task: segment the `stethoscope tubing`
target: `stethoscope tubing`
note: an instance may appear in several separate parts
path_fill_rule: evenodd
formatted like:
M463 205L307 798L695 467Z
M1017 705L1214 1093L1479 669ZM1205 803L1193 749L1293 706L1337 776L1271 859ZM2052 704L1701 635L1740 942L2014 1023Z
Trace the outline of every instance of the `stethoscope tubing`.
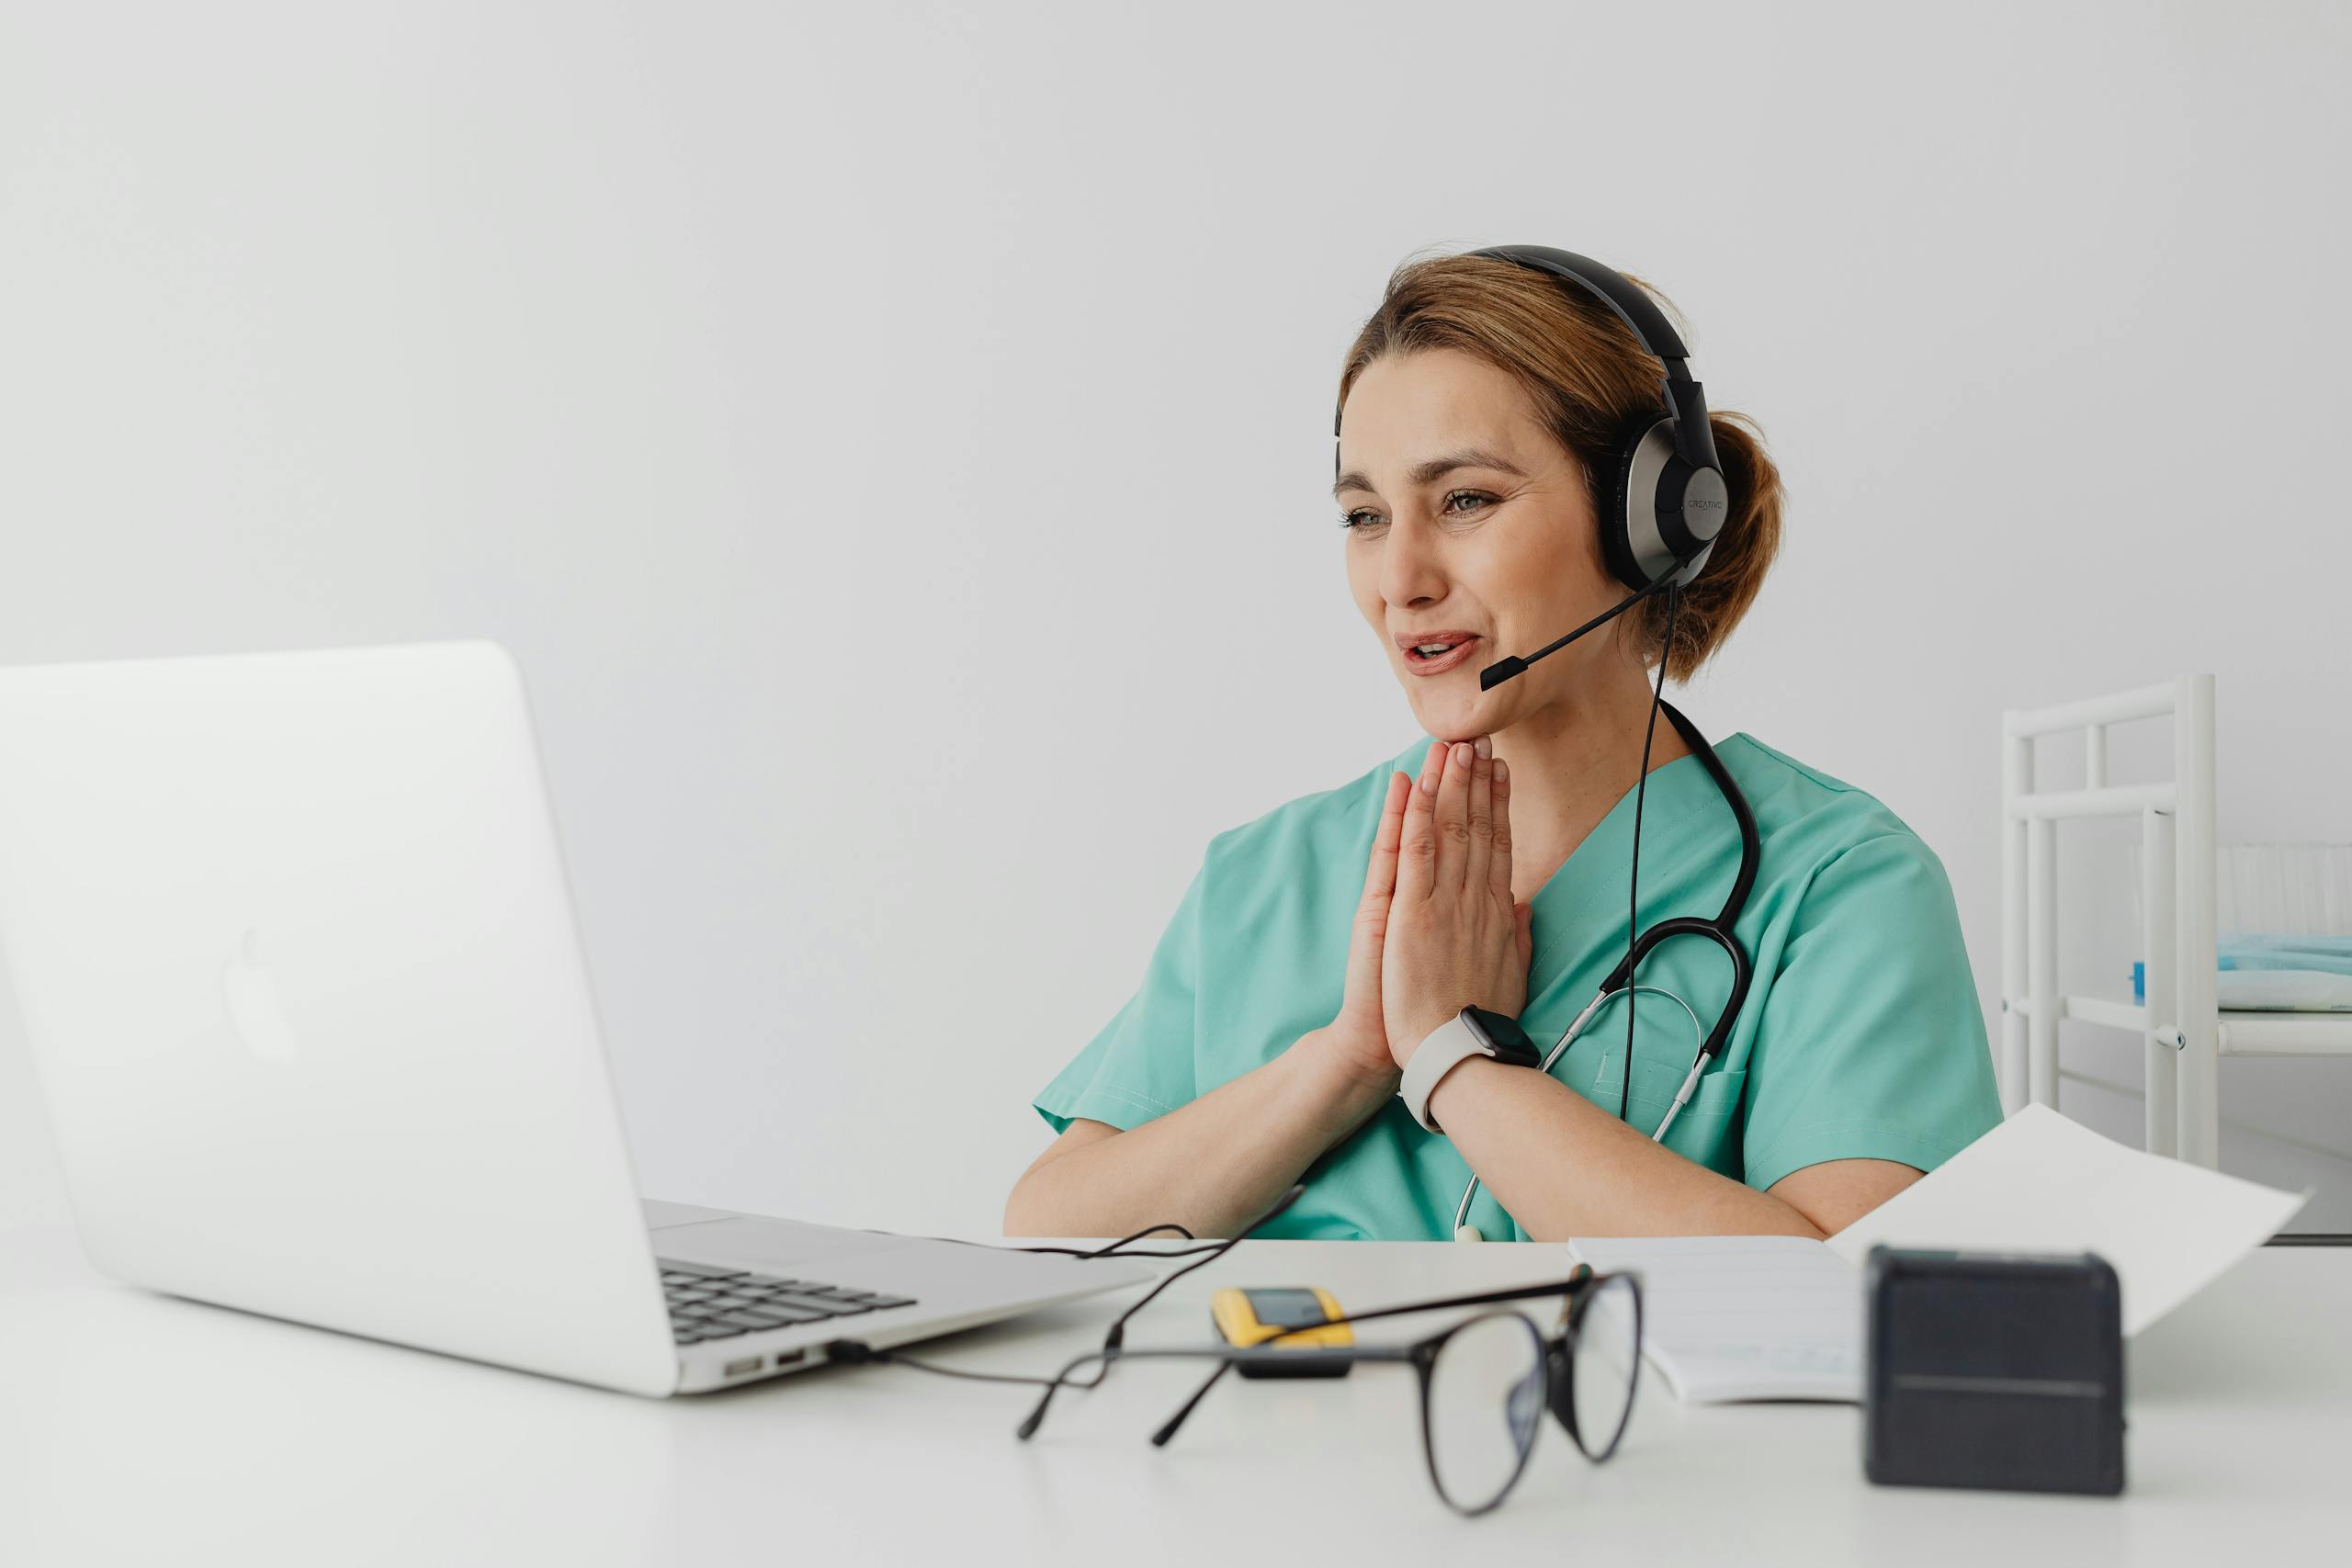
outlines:
M1678 708L1661 701L1659 706L1708 773L1736 819L1741 841L1740 863L1722 910L1714 918L1676 917L1656 923L1639 935L1538 1067L1546 1074L1606 1001L1618 995L1633 996L1645 990L1668 995L1691 1017L1694 1032L1698 1032L1697 1015L1680 997L1663 988L1632 984L1642 958L1668 940L1680 935L1703 936L1722 949L1733 965L1732 988L1713 1029L1705 1032L1691 1066L1650 1141L1660 1144L1695 1089L1707 1064L1720 1054L1744 1006L1751 977L1751 964L1732 931L1757 878L1760 859L1760 840L1750 807L1707 739ZM1455 1239L1483 1239L1467 1223L1468 1211L1481 1184L1475 1172L1456 1210ZM1620 1116L1630 1115L1630 1079Z
M1630 989L1623 987L1600 991L1572 1021L1536 1069L1548 1075L1556 1060L1570 1047L1602 1005ZM1703 1043L1665 1116L1651 1135L1653 1142L1661 1142L1693 1091L1708 1058ZM1474 1172L1458 1205L1454 1224L1455 1239L1463 1239L1469 1210L1482 1184ZM1700 1034L1701 1027L1694 1010L1678 994L1664 987L1645 985L1630 987L1633 991L1664 995L1680 1007L1690 1019L1694 1037Z

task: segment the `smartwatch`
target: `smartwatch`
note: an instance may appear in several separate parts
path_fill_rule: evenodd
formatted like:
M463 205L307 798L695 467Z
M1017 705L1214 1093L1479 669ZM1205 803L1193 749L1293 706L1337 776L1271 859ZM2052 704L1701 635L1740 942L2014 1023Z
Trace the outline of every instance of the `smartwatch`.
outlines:
M1430 1116L1428 1101L1441 1080L1457 1065L1474 1055L1482 1055L1510 1066L1535 1067L1542 1058L1514 1018L1475 1006L1464 1007L1456 1016L1436 1029L1415 1048L1403 1070L1398 1094L1418 1123L1429 1132L1442 1134L1442 1129Z

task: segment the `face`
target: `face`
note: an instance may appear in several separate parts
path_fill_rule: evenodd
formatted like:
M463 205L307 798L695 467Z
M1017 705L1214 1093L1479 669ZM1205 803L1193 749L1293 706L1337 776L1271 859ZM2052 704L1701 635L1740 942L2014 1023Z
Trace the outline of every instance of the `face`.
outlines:
M1576 694L1633 659L1617 633L1623 618L1552 655L1516 678L1482 693L1478 671L1506 656L1532 654L1623 597L1602 563L1585 469L1542 425L1530 400L1507 374L1466 354L1441 349L1382 357L1360 372L1344 403L1337 501L1348 525L1345 549L1351 591L1428 734L1447 741L1498 733L1549 708L1574 709ZM1412 645L1433 638L1457 646L1440 657L1423 658Z

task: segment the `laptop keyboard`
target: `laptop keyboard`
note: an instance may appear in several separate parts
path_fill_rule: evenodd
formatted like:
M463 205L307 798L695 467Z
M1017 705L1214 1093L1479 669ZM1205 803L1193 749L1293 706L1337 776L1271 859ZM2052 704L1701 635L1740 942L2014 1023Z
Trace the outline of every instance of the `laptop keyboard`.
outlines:
M917 1304L914 1299L862 1291L808 1280L779 1278L668 1259L656 1259L676 1342L683 1346Z

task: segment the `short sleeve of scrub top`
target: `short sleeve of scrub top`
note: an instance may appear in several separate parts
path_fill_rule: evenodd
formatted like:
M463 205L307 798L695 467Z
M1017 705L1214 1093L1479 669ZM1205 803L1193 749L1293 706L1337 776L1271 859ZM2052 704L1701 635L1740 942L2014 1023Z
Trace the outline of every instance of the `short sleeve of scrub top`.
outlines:
M1739 734L1715 748L1755 813L1761 847L1758 879L1736 929L1754 969L1749 993L1729 1038L1665 1138L1666 1147L1760 1190L1807 1164L1873 1156L1931 1169L2001 1119L1982 1017L1950 886L1934 853L1879 801ZM1351 927L1390 770L1416 776L1431 740L1428 738L1340 788L1298 798L1213 839L1134 996L1034 1101L1057 1132L1080 1116L1130 1129L1261 1065L1338 1014ZM1608 1003L1551 1070L1569 1088L1648 1133L1662 1116L1728 993L1728 966L1712 943L1683 937L1657 946L1642 964L1629 1069L1624 998ZM1469 1169L1445 1137L1422 1131L1395 1098L1307 1168L1306 1195L1261 1235L1308 1238L1445 1239ZM1532 898L1534 948L1521 1023L1546 1053L1624 951L1634 792L1630 789ZM1642 813L1640 923L1719 910L1739 864L1737 829L1699 759L1687 755L1652 770ZM1525 1239L1515 1221L1483 1189L1469 1216L1487 1236Z
M1983 1131L1999 1118L1996 1089L1971 973L1963 962L1873 962L1894 932L1916 953L1962 953L1956 908L1940 864L1920 840L1893 832L1855 843L1819 867L1797 907L1748 1058L1742 1156L1744 1180L1762 1190L1800 1168L1828 1159L1871 1156L1930 1170L1958 1150L1953 1139ZM1973 1113L1946 1124L1919 1108L1951 1105Z
M1159 939L1139 987L1095 1036L1035 1098L1035 1106L1058 1134L1074 1119L1086 1118L1125 1130L1186 1103L1201 1092L1194 1085L1195 1005L1199 986L1202 944L1200 925L1206 863L1196 873Z

